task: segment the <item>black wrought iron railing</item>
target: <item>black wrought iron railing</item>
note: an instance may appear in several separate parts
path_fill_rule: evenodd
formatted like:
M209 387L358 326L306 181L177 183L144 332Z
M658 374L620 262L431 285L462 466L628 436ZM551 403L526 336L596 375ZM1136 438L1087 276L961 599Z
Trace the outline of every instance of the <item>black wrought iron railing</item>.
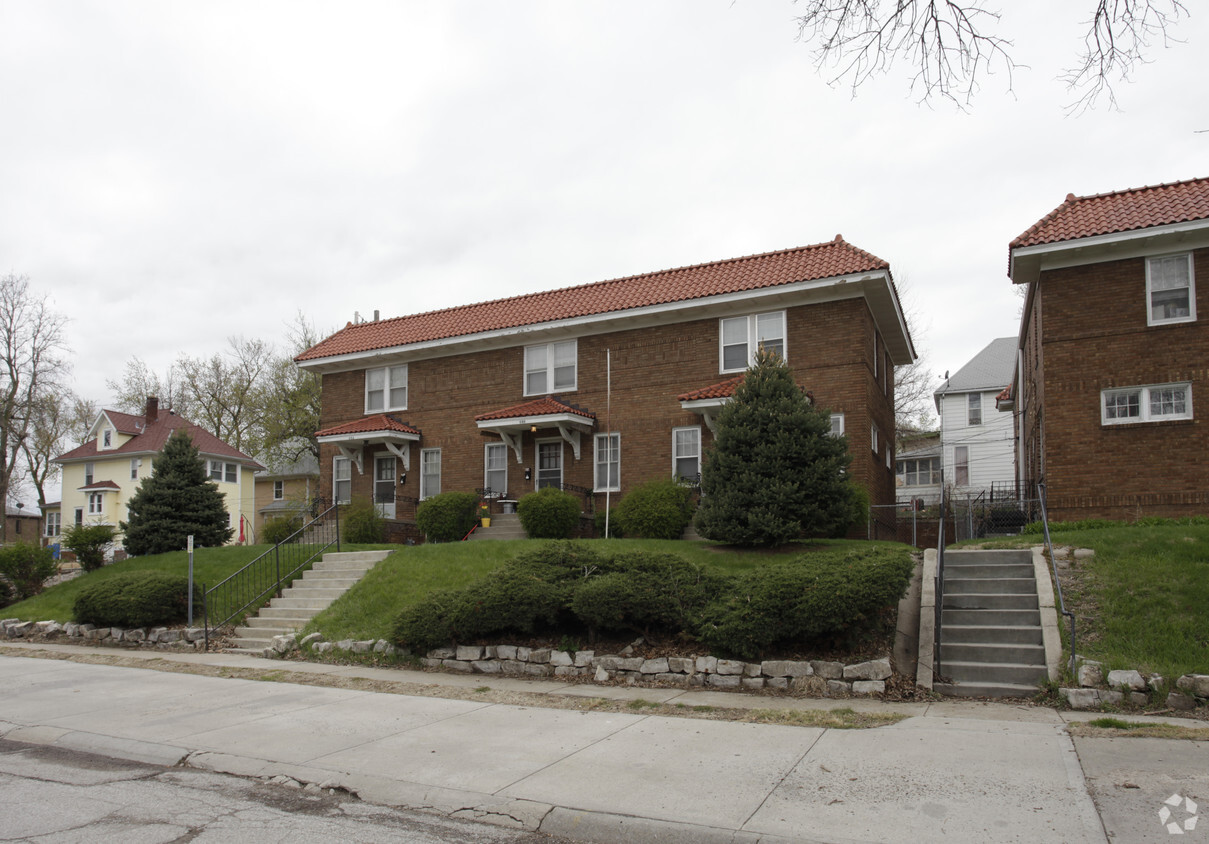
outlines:
M334 546L337 552L340 548L339 509L334 505L321 512L297 531L219 583L209 589L203 584L202 612L207 650L212 632L231 623L252 609L261 607L271 598L280 596L282 590L326 551Z
M1070 670L1073 676L1076 669L1076 618L1073 612L1067 610L1065 606L1064 597L1050 534L1047 511L1045 483L1042 481L1037 484L1040 503L1040 515L1043 529L1046 551L1050 561L1055 589L1057 594L1060 613L1068 618L1070 623L1069 645L1070 649Z
M937 675L941 675L941 642L943 619L944 573L945 555L946 510L948 505L948 492L942 491L940 503L940 514L938 528L937 557L937 566L935 578L934 601L934 655L935 671Z

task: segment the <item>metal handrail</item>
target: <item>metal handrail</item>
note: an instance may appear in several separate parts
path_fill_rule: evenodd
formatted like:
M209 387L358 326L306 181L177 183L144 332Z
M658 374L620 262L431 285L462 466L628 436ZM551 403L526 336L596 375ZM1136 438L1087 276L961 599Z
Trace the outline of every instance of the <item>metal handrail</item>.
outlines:
M948 503L948 491L942 486L938 532L937 555L937 570L935 580L934 610L935 620L934 653L935 671L937 675L941 675L941 641L943 618L944 573L945 527L946 510Z
M1076 663L1076 618L1073 612L1068 611L1065 606L1063 592L1058 572L1051 539L1048 520L1045 485L1044 481L1039 481L1037 485L1039 492L1041 518L1047 552L1049 557L1053 574L1053 578L1058 597L1060 613L1070 619L1070 671L1074 676Z
M205 647L209 646L210 632L227 624L251 608L263 604L268 596L280 597L283 583L292 581L295 576L334 544L338 552L340 545L338 506L332 505L296 531L208 590L202 583L202 612Z

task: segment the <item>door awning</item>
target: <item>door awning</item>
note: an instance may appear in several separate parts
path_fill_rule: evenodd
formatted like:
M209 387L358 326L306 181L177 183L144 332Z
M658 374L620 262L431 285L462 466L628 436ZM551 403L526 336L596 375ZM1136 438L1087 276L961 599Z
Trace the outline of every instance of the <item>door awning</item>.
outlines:
M596 414L568 403L555 396L546 396L531 401L476 416L475 421L480 430L498 435L513 450L518 464L522 462L522 448L523 434L527 431L555 428L563 439L571 445L576 460L580 458L582 433L590 433L596 426Z
M422 434L420 430L409 425L389 414L376 414L316 432L316 439L321 444L332 444L363 473L363 448L370 445L381 445L401 460L405 471L410 471L410 443L420 441Z

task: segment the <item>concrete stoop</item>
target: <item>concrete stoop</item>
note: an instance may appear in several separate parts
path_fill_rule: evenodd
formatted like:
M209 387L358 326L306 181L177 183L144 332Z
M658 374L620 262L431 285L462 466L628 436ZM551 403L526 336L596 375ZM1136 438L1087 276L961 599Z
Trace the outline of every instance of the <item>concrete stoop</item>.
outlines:
M519 520L519 515L513 514L500 514L491 516L491 527L484 528L480 526L470 535L470 541L526 539L527 536Z
M346 592L367 572L393 552L388 550L328 553L297 579L256 616L247 618L245 625L235 629L235 643L227 652L262 655L265 648L270 647L275 636L296 632L302 628L317 614Z
M1031 550L987 551L945 551L945 581L941 607L940 674L953 682L934 684L934 689L943 694L960 697L1031 697L1048 675L1038 590Z

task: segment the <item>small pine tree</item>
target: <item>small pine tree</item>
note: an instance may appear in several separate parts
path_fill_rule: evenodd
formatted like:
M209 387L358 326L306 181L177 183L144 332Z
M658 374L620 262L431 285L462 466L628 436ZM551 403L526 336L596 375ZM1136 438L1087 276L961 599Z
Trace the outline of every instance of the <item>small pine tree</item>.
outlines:
M702 472L702 497L695 521L697 531L706 538L744 546L776 546L803 535L832 535L845 529L852 518L852 491L844 476L851 459L844 439L830 436L830 413L815 407L794 379L787 365L774 353L761 350L732 397L718 414L715 442L706 456Z
M224 495L208 477L198 449L187 431L178 428L169 439L154 463L152 475L142 481L127 506L129 520L120 524L125 536L124 544L128 553L136 556L182 550L187 547L187 536L193 535L195 545L209 547L221 546L230 540L233 533L224 501Z

